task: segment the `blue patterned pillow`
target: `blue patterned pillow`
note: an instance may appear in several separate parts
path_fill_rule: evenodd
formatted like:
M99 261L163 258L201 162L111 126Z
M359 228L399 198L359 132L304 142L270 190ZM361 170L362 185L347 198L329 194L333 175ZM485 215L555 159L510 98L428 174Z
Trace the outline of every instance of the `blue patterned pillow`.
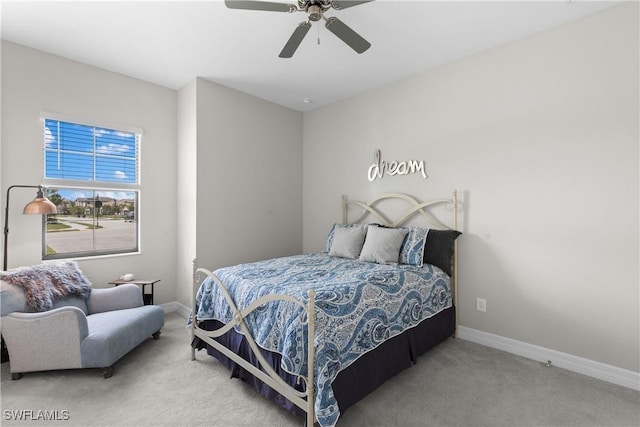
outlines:
M429 229L428 228L414 227L408 227L408 232L402 244L398 262L401 264L407 264L422 267L424 258L425 245Z

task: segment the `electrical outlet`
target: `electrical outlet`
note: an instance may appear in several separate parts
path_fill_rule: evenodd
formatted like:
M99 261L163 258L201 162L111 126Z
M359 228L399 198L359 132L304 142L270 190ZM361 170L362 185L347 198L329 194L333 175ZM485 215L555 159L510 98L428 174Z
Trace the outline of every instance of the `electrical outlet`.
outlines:
M486 299L478 298L477 297L476 306L477 311L484 312L486 312Z

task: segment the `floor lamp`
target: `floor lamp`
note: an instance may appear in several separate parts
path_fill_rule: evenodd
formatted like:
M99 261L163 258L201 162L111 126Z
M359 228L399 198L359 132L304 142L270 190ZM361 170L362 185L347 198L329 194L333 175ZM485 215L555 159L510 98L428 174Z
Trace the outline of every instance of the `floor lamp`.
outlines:
M9 212L9 205L10 191L14 188L36 188L38 191L35 199L26 205L23 210L23 214L39 214L43 215L48 214L53 214L57 213L56 206L48 199L43 195L43 187L39 185L38 186L28 185L13 185L8 188L6 197L5 214L4 234L3 271L7 271L8 255L7 256L8 244L8 236L9 230L8 226Z

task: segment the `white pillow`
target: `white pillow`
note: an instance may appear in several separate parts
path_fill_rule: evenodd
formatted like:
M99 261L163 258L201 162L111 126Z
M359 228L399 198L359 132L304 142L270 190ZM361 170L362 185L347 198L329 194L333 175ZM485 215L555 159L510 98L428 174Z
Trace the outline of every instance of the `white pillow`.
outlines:
M386 228L369 225L366 235L366 239L360 255L359 259L363 261L374 262L383 264L392 262L397 264L401 246L408 231L407 229L393 228Z
M363 246L367 230L365 227L357 226L345 227L341 226L335 228L329 255L347 258L358 258Z

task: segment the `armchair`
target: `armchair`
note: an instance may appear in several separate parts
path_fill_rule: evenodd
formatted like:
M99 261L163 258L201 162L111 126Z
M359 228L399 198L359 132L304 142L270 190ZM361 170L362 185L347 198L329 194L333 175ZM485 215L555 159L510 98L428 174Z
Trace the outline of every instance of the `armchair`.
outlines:
M102 368L104 379L112 376L114 363L149 337L158 339L164 322L164 312L162 308L154 305L144 305L139 287L133 284L103 289L90 289L88 296L70 295L54 299L50 309L39 312L28 312L30 305L27 300L29 291L24 288L1 280L0 285L1 318L0 329L8 350L12 380L20 379L25 372L82 368ZM11 272L6 272L3 277L7 280ZM74 263L67 263L73 268L78 268Z

